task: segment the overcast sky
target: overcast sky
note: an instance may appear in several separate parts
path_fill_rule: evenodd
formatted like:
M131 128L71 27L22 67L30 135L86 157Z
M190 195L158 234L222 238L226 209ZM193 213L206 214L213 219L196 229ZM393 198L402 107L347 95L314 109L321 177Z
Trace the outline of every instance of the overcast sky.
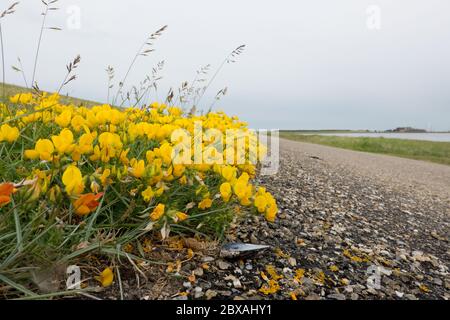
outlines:
M60 11L50 12L47 25L64 28L59 32L50 30L44 34L36 79L42 89L55 90L64 77L66 63L78 54L83 58L78 73L79 78L65 90L71 95L102 102L106 101L107 89L106 67L111 64L116 70L117 79L123 76L135 52L148 34L167 24L169 28L156 44L154 54L139 59L126 84L138 83L158 61L165 60L164 77L160 84L159 95L163 97L170 87L178 87L183 80L192 80L197 69L202 65L211 64L213 72L229 52L239 45L246 44L247 48L235 64L226 65L203 100L201 107L208 108L216 92L228 85L228 95L217 104L217 108L239 116L255 128L310 129L328 128L345 129L385 129L401 126L410 126L440 130L450 130L450 1L446 0L288 0L269 1L261 0L231 0L223 1L201 0L94 0L59 0ZM20 56L30 82L43 5L40 0L22 0L15 14L2 21L7 57L7 82L23 84L21 76L10 68ZM1 10L13 1L1 0ZM79 29L77 25L77 9L81 10Z

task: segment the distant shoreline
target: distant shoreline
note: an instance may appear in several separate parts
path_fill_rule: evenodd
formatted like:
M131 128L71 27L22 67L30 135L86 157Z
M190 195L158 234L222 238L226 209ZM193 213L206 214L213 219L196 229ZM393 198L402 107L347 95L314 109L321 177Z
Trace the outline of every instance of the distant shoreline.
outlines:
M309 143L325 145L345 149L374 153L384 154L413 159L429 161L443 164L450 165L450 141L431 141L416 139L407 139L397 136L408 135L418 135L435 134L433 133L421 133L417 134L411 133L392 133L344 131L336 131L332 132L328 131L280 131L280 137L286 139ZM385 137L345 136L339 136L339 134L347 135L356 134L362 134L375 134L392 135L395 137Z
M315 130L289 129L281 129L278 131L283 132L308 133L417 133L419 132L414 131L396 132L389 130L368 130L360 129L362 130L340 129L319 129ZM433 133L431 134L438 133L450 133L450 131L425 131L420 133Z

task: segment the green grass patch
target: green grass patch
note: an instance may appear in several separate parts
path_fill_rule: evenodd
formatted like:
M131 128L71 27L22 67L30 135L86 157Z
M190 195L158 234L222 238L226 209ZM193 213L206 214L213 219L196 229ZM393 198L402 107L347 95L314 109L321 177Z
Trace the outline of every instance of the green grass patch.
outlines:
M77 105L77 106L81 105L89 107L96 105L100 105L103 103L100 103L88 100L73 97L64 95L61 95L60 100L61 104L70 104ZM15 95L19 93L28 93L32 91L32 89L30 89L20 86L9 84L5 84L5 98L8 98ZM2 99L2 84L0 84L0 103Z
M450 142L439 142L415 140L393 139L389 138L355 137L344 137L334 136L312 135L301 134L294 132L280 132L280 137L287 139L304 142L324 145L351 150L359 151L382 154L427 161L443 164L450 165Z

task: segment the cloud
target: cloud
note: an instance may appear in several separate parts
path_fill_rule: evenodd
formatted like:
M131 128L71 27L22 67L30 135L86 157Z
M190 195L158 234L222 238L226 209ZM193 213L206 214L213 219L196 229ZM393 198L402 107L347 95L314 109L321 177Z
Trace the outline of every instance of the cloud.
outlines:
M169 28L156 45L157 51L149 57L139 59L126 85L138 84L157 62L164 59L166 63L157 98L164 97L170 87L177 88L184 80L191 81L199 67L210 63L214 71L231 50L244 42L248 47L236 64L226 65L203 100L202 108L208 108L216 92L225 86L229 86L229 94L216 105L249 121L253 127L287 128L364 128L383 129L405 124L420 127L431 125L436 129L450 130L450 89L450 44L450 21L448 17L450 2L437 0L423 1L419 0L375 1L357 0L277 1L244 1L230 0L218 6L217 2L203 0L191 1L165 1L74 0L61 2L61 10L50 13L48 25L62 26L65 31L45 33L38 68L38 80L41 87L50 90L56 89L63 78L67 62L77 54L82 54L82 63L78 71L79 79L68 87L68 94L105 102L107 91L107 78L104 70L109 65L115 66L118 79L123 75L138 47L148 34L168 23ZM40 22L41 1L21 2L16 14L3 22L7 52L7 66L16 65L16 57L21 56L27 75L31 74ZM368 5L379 5L381 16L381 28L377 31L369 30L366 25ZM69 6L79 6L81 20L80 29L67 29L68 10ZM7 75L10 82L21 84L21 76L8 68Z

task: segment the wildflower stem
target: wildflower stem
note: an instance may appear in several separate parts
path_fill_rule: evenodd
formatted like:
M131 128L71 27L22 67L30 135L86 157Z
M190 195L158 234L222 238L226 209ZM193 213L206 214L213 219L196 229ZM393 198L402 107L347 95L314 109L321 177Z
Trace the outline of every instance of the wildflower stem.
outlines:
M115 104L117 100L119 94L124 85L126 80L134 65L137 59L141 53L147 42L147 39L146 39L137 52L128 68L128 69L122 81L120 81L118 90L113 100L113 104Z
M0 22L0 42L1 50L2 68L2 95L4 101L5 99L5 63L4 50L3 35L2 30L2 26Z
M20 71L22 75L25 85L27 89L29 88L28 83L26 79L26 77L22 63L20 58L18 58L19 65L20 67Z
M49 8L47 4L46 9L43 15L43 18L39 36L35 59L33 70L33 72L31 84L33 86L35 81L35 77L37 66L40 49L41 44L42 40L43 32L45 25L45 23Z
M31 297L35 296L35 293L27 289L21 285L13 281L5 276L1 274L0 275L0 281L4 282L5 283L19 291L23 293L29 297L31 296Z
M14 218L16 229L17 247L17 248L19 252L23 251L22 236L22 227L21 229L19 214L17 208L14 203L14 199L11 199L11 201L14 207Z
M227 56L216 71L213 76L208 83L204 89L197 102L195 103L194 101L194 106L195 104L199 105L205 93L217 76L221 70L227 62L229 58L229 56Z
M245 47L245 45L241 45L235 49L228 55L227 56L216 71L213 76L208 83L204 88L197 102L198 103L193 102L195 107L195 104L199 105L205 93L215 79L226 63L233 63L235 62L234 58L242 53Z

